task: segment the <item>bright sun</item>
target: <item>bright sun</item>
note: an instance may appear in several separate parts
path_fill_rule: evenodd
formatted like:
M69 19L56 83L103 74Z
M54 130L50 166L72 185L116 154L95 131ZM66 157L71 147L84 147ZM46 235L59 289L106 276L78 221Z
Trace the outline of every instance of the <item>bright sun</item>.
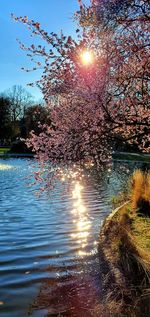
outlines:
M85 51L81 53L81 59L83 64L86 65L91 64L93 61L93 54L89 51Z

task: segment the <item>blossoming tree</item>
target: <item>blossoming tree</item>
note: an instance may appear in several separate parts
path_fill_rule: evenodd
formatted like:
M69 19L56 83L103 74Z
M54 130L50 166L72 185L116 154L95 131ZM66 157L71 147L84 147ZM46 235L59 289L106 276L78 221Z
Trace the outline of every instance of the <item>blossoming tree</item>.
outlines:
M142 150L149 151L150 111L148 100L149 58L148 25L149 21L148 0L141 0L124 1L114 0L93 0L88 8L79 0L80 9L75 15L80 28L76 30L77 35L76 40L70 36L66 36L61 32L60 36L53 32L49 34L43 30L38 22L29 21L27 17L15 17L15 20L20 21L26 24L34 36L40 36L46 42L46 46L32 44L28 49L20 42L21 49L28 50L28 54L37 66L32 69L43 66L43 75L37 83L43 93L51 114L51 125L43 124L41 135L37 136L33 131L28 144L32 146L41 162L51 162L51 167L61 166L84 165L90 162L99 167L110 159L113 150L117 141L135 143ZM91 62L83 63L83 53L92 55ZM59 169L54 170L59 174Z

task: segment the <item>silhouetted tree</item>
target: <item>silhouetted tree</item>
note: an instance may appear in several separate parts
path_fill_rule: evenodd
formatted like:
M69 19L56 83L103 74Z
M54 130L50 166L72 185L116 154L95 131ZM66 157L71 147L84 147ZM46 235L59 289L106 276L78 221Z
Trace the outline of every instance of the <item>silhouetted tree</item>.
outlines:
M20 85L14 85L13 87L6 92L6 96L8 97L10 101L10 105L11 115L12 122L16 122L16 121L21 119L24 115L25 111L29 105L30 106L33 102L33 98L31 94L24 88Z
M21 119L20 124L21 132L21 136L25 138L28 137L29 137L30 132L33 130L38 136L41 131L40 124L50 123L49 114L47 110L48 109L43 106L39 105L34 105L29 107L25 110L25 112L24 117Z
M0 96L0 144L3 144L5 140L7 140L11 138L12 136L11 117L10 114L10 100L7 98L3 96Z

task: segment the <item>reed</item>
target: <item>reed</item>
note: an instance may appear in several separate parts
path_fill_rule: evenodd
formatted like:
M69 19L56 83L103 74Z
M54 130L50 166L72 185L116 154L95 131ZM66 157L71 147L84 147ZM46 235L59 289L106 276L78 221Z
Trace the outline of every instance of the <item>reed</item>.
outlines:
M131 206L133 210L143 214L146 215L150 216L150 172L146 172L144 173L140 170L136 170L133 175L132 179L131 180L131 192L130 196L131 202Z

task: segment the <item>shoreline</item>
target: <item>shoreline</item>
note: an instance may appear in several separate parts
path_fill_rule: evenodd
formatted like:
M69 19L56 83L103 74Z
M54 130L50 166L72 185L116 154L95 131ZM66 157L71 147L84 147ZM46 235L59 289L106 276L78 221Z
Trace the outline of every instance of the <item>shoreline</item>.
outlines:
M26 153L8 153L4 154L0 154L0 158L14 158L12 157L17 158L22 158L20 157L25 158L34 158L34 154Z
M136 245L132 235L132 226L129 218L128 211L130 207L130 202L128 201L112 211L105 220L100 232L98 250L99 256L101 281L103 297L103 302L97 310L97 316L99 311L105 317L150 317L150 294L145 295L150 286L150 277L149 275L150 263L145 261L144 254L142 255L141 249ZM142 263L144 263L145 267L145 272L143 268Z
M113 161L122 162L131 162L135 161L136 162L149 164L150 162L150 154L146 154L142 153L142 154L137 153L119 152L114 152L112 156ZM13 153L8 152L4 153L0 153L0 158L22 158L20 157L27 158L34 158L34 154L30 153Z

